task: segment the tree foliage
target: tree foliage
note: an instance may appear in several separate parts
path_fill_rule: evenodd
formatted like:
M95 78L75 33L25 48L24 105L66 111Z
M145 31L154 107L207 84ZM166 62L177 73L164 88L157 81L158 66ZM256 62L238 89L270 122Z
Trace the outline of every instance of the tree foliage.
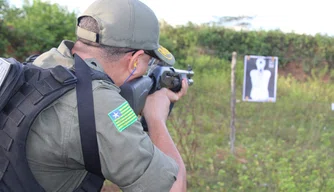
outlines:
M199 70L206 68L213 69L221 69L220 60L230 60L232 51L236 51L241 59L245 55L253 55L278 56L280 66L283 67L289 63L297 63L302 65L305 72L309 72L314 68L324 68L325 65L330 71L334 66L334 38L329 36L319 35L314 36L291 33L286 34L278 30L268 31L252 31L246 30L250 20L254 17L246 16L241 16L237 17L221 17L212 22L198 25L190 22L188 24L179 26L172 26L162 20L161 24L160 43L169 49L175 56L177 60L177 66L184 67L191 65ZM56 4L51 4L40 0L26 1L22 8L10 7L6 0L0 0L0 55L5 57L12 56L19 59L23 59L31 54L43 52L58 45L61 40L65 39L74 40L75 34L76 14ZM239 31L234 30L226 27L231 25L247 27Z
M76 22L76 15L74 12L70 12L57 4L52 4L38 0L34 0L31 4L27 0L21 9L7 6L5 3L6 9L2 9L0 14L3 18L0 29L2 36L0 36L1 40L7 44L1 45L0 43L1 49L5 52L1 55L10 55L14 54L16 58L23 59L28 55L43 52L59 44L61 40L65 39L74 40L75 36L74 34Z
M174 27L169 26L165 24L162 28L162 36L169 41L168 45L172 45L172 51L177 57L177 62L182 66L189 64L187 58L191 57L195 59L207 54L212 57L217 57L226 60L230 60L232 51L236 51L241 59L246 55L254 55L275 56L279 56L279 66L283 67L290 63L294 63L302 65L305 72L310 72L314 68L324 68L326 65L330 71L334 66L334 37L317 34L314 36L301 34L289 33L284 33L278 30L264 31L254 31L242 30L238 31L219 25L207 25L209 24L197 25L189 23L187 25Z

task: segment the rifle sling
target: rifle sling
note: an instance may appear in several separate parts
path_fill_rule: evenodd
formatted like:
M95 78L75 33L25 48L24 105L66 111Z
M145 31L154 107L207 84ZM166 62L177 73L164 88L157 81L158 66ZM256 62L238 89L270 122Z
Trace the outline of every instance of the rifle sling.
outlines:
M95 122L94 109L93 95L92 90L92 77L90 68L78 55L74 55L75 61L75 73L78 80L77 83L76 90L78 110L78 114L80 130L81 143L83 152L83 156L86 170L99 176L104 179L101 169L98 146L96 130Z

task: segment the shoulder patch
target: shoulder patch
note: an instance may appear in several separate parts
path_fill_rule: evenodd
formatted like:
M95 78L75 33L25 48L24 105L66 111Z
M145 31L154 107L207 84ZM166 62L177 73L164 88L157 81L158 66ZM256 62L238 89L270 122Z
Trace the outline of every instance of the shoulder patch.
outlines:
M124 102L124 103L114 110L109 113L108 115L115 125L119 132L121 132L131 125L136 121L137 121L137 117L136 115L128 103L129 102Z

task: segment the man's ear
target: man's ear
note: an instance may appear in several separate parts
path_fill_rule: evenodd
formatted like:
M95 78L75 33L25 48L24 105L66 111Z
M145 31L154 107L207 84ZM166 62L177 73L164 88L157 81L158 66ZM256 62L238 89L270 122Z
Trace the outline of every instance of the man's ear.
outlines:
M138 61L136 60L134 61L130 61L128 65L128 70L130 73L135 71L137 69Z
M144 54L144 51L142 50L137 51L134 55L129 55L131 56L130 60L128 64L128 68L129 72L131 72L137 68L139 57L140 55Z

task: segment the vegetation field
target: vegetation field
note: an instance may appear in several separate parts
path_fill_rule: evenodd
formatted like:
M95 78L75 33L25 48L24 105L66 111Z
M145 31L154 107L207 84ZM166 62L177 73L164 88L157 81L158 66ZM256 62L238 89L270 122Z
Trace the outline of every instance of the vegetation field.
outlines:
M224 27L224 23L189 24L182 26L172 26L162 20L160 42L174 54L177 60L174 68L185 69L190 65L195 72L194 83L189 89L188 94L180 101L176 103L168 121L168 126L174 140L184 159L188 175L188 191L195 192L211 191L217 192L334 192L334 112L330 106L334 101L334 37L319 34L314 36L286 33L279 31L235 31ZM32 54L38 54L58 46L62 39L75 40L75 28L77 14L57 5L34 0L31 4L27 3L21 8L11 7L6 0L0 0L0 57L16 57L20 62ZM277 84L277 101L273 103L242 102L243 70L243 55L279 56L279 72ZM238 53L236 76L237 99L236 108L236 132L235 149L231 150L230 128L231 116L231 78L230 61L233 50ZM104 191L115 191L110 189L111 183L107 182Z
M311 191L334 191L333 161L334 149L334 119L331 104L334 98L334 86L330 83L325 83L319 78L310 78L304 82L299 82L290 76L278 78L277 99L276 103L254 103L238 101L236 105L236 137L234 154L230 147L230 124L231 118L230 99L230 73L226 71L196 73L195 83L184 100L177 104L170 118L170 128L187 165L189 186L189 191L252 191L256 192L263 191L286 191L290 192ZM244 63L238 63L237 99L241 100L243 72L241 67Z

